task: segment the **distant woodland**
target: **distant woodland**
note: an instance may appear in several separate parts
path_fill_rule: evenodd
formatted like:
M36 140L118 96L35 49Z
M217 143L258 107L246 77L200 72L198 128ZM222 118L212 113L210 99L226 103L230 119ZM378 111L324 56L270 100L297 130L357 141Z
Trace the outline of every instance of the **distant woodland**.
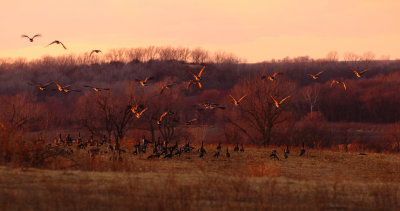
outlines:
M299 145L304 141L308 146L319 147L330 147L334 145L358 143L377 149L397 150L400 140L400 60L375 60L373 56L363 55L347 54L344 61L338 61L337 56L333 51L326 59L312 59L308 57L287 58L279 60L250 64L232 54L226 53L211 54L207 51L200 48L195 49L164 47L149 47L145 48L115 50L102 54L52 57L48 56L29 62L23 59L9 60L0 60L0 130L3 137L14 137L21 134L54 136L62 131L74 131L75 137L78 132L100 138L106 136L111 143L126 140L126 134L130 137L140 137L144 134L154 140L159 136L171 141L190 139L196 141L236 143L245 143L259 145L281 145L288 144ZM208 133L207 137L200 137L188 132L189 127L216 128L214 133ZM201 79L201 88L197 83L190 84L194 79L191 73L197 74L205 66ZM145 109L142 116L136 117L132 107L139 108L138 112ZM233 100L229 95L236 99L245 96L239 105L235 105ZM54 82L67 88L69 92L60 91ZM273 100L278 101L288 97L278 108ZM169 112L161 122L156 122L164 112ZM144 87L139 83L147 78L151 78ZM360 72L366 70L359 78L353 70ZM317 80L311 77L319 72ZM44 90L39 89L43 84L47 84ZM268 79L276 72L274 80ZM96 92L93 88L105 89ZM212 104L215 108L206 107Z

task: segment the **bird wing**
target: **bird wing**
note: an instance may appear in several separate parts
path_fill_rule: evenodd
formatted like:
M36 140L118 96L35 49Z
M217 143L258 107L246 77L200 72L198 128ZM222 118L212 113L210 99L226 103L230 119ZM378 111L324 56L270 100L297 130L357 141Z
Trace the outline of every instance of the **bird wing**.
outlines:
M26 35L21 35L21 38L29 38L30 40L30 37Z
M190 85L192 85L192 81L193 80L189 81L187 88L188 91L190 89Z
M49 44L47 45L49 46L55 43L57 43L57 41L54 41Z
M200 89L202 88L202 84L199 82L198 81L198 85Z
M140 115L142 115L147 109L148 111L148 107L146 107L146 108L142 110L139 114Z
M342 83L345 90L347 89L345 82L340 82Z
M163 121L162 120L168 113L169 112L164 112L160 117L159 121Z
M369 71L369 69L365 69L367 70L364 70L360 72L359 71L359 75L361 75L368 71Z
M350 70L354 72L354 74L358 77L360 77L360 75L354 68L350 67Z
M314 75L317 76L318 76L324 72L325 71L321 71L316 74Z
M152 80L154 78L152 77L146 77L144 81L146 84L148 80Z
M199 77L190 71L187 71L196 79Z
M66 46L61 42L59 42L63 47L66 51L67 50Z
M203 67L200 72L199 71L198 77L201 77L202 74L206 67L207 66L203 66Z
M59 91L62 91L64 89L61 87L62 86L57 83L58 82L53 81L53 82L57 87Z
M279 106L278 102L274 99L272 95L270 95L270 97L273 101L274 102L276 107L278 108Z
M36 37L41 37L41 34L37 34L33 36L32 39L34 39Z
M337 81L336 80L332 80L331 85L331 89L336 82L337 84Z
M283 99L278 103L281 104L287 99L291 97L292 96L287 96L287 97Z
M238 101L239 102L240 102L248 95L245 95L241 97Z
M237 103L237 101L230 93L229 96L234 102L235 103Z
M52 84L52 82L49 82L41 86L45 88L46 87Z
M96 50L92 50L89 56L90 58L91 56L95 51Z
M163 91L167 88L169 87L166 86L164 86L161 88L160 95L162 95Z
M95 88L92 86L86 85L82 86L84 87Z

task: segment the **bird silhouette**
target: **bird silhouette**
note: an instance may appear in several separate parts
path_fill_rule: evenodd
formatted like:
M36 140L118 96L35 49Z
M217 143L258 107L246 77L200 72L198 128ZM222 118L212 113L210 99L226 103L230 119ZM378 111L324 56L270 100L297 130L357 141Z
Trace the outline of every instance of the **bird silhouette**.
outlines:
M273 150L269 156L272 160L273 159L280 160L277 154L277 151L275 150Z
M30 37L24 34L25 35L21 35L22 38L28 38L30 42L33 42L34 40L34 38L39 37L41 37L41 34L36 34L32 37Z
M234 148L234 152L239 152L239 147L237 143L236 146Z
M91 57L93 53L102 53L102 51L97 49L96 50L92 50L89 56L90 57Z
M287 99L291 97L292 96L288 96L283 99L280 101L279 102L276 100L275 99L271 94L270 97L273 101L275 105L276 108L279 108L279 104L280 105Z
M187 86L187 90L189 90L191 85L196 85L197 84L201 90L202 86L203 85L199 82L201 81L190 80Z
M353 73L357 76L355 77L361 78L362 75L370 69L366 69L360 72L356 71L354 68L350 67L350 70L354 72Z
M345 82L336 80L332 80L331 85L331 89L334 85L338 84L341 85L339 84L343 85L345 91L347 88Z
M284 74L280 72L276 72L271 75L265 75L260 78L264 79L267 78L268 80L273 81L275 80L277 75L282 75Z
M62 47L66 50L67 50L66 46L61 42L57 40L56 40L52 42L48 45L46 46L49 46L53 44L57 44L62 45Z
M160 95L162 95L165 89L169 89L173 87L175 84L176 83L170 83L172 84L167 84L162 86L160 93Z
M164 112L160 117L158 121L157 119L157 124L160 125L161 125L162 122L164 117L170 112Z
M188 71L194 78L196 82L199 82L203 79L201 77L204 70L205 70L206 66L203 66L203 67L200 71L198 75L196 75L190 71Z
M53 82L49 82L45 84L39 84L27 83L30 85L38 87L40 91L45 91L47 87L48 86L52 84L53 84Z
M236 100L233 96L229 94L229 95L233 101L235 106L239 106L241 101L248 95L246 95L242 96L239 100Z
M84 87L87 87L92 89L93 91L98 92L104 90L111 90L108 88L103 88L95 87L87 85L84 85Z
M144 108L141 112L136 112L135 115L136 113L136 118L139 119L140 119L144 112L148 110L148 107Z
M147 77L143 80L136 79L137 83L138 81L140 85L144 87L148 85L148 83L147 85L148 81L153 79L153 77Z
M188 121L187 120L185 124L187 125L191 125L193 122L198 120L199 119L196 118L192 119Z
M201 105L205 108L203 109L210 110L218 109L218 108L223 110L226 108L222 106L219 106L219 104L211 103L204 103Z
M56 85L59 92L70 93L72 91L76 92L80 92L80 90L76 90L70 89L69 88L71 85L62 86L58 83L54 81L52 83Z
M298 156L303 156L305 153L306 152L304 142L302 144L302 148L300 152L300 155Z
M133 106L129 106L129 107L134 115L135 114L137 113L139 109L143 108L143 105L137 105Z
M312 75L314 74L307 74L310 76L314 79L318 79L320 74L321 74L325 71L322 71L318 72L319 73Z

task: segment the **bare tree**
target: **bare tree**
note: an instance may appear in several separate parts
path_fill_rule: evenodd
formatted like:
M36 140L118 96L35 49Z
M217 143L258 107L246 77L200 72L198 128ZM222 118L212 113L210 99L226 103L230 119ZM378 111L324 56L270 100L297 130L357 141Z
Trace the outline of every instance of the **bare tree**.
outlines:
M191 55L192 62L200 64L201 63L205 63L209 56L208 52L207 51L200 48L195 48L197 49L192 50Z
M316 106L319 99L320 91L320 86L316 85L312 85L314 86L308 86L302 89L302 94L304 99L309 106L310 110L310 114L312 118L312 112L314 111L314 107Z
M0 96L0 110L2 111L0 114L0 132L2 132L7 136L12 136L18 131L26 130L29 126L35 124L40 118L40 104L36 103L34 99L26 93L22 93L14 96Z
M227 122L231 123L247 136L252 143L261 143L265 146L270 144L272 130L274 126L288 120L282 115L290 103L289 100L283 102L281 101L291 95L294 92L295 84L281 80L276 80L272 82L260 79L261 76L250 79L246 79L242 81L234 88L233 93L240 97L247 93L246 99L240 105L234 107L229 116L226 117ZM272 96L278 101L278 107L272 98Z
M325 57L326 60L330 62L337 62L339 60L339 56L337 51L330 51L330 53L329 51Z

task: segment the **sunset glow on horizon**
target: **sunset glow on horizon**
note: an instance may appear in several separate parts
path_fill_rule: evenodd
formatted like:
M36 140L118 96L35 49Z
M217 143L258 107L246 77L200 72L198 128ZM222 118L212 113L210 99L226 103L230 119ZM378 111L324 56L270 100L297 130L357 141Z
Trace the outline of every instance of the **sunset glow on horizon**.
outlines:
M287 57L308 56L315 58L323 58L329 51L338 51L341 60L344 53L351 52L361 55L366 52L373 52L377 59L381 58L400 59L400 45L398 41L400 36L400 1L386 0L325 1L313 0L231 1L225 0L203 1L178 0L164 1L135 1L121 0L109 1L103 0L91 1L57 1L43 0L35 1L17 0L3 2L0 11L0 58L39 58L45 55L81 54L96 49L102 49L105 53L110 49L156 46L165 46L194 48L199 47L214 52L223 51L234 54L248 62L256 62ZM27 39L20 38L22 34L33 35L39 33L43 35L32 43ZM54 40L60 40L67 46L68 50L56 45L46 46Z

